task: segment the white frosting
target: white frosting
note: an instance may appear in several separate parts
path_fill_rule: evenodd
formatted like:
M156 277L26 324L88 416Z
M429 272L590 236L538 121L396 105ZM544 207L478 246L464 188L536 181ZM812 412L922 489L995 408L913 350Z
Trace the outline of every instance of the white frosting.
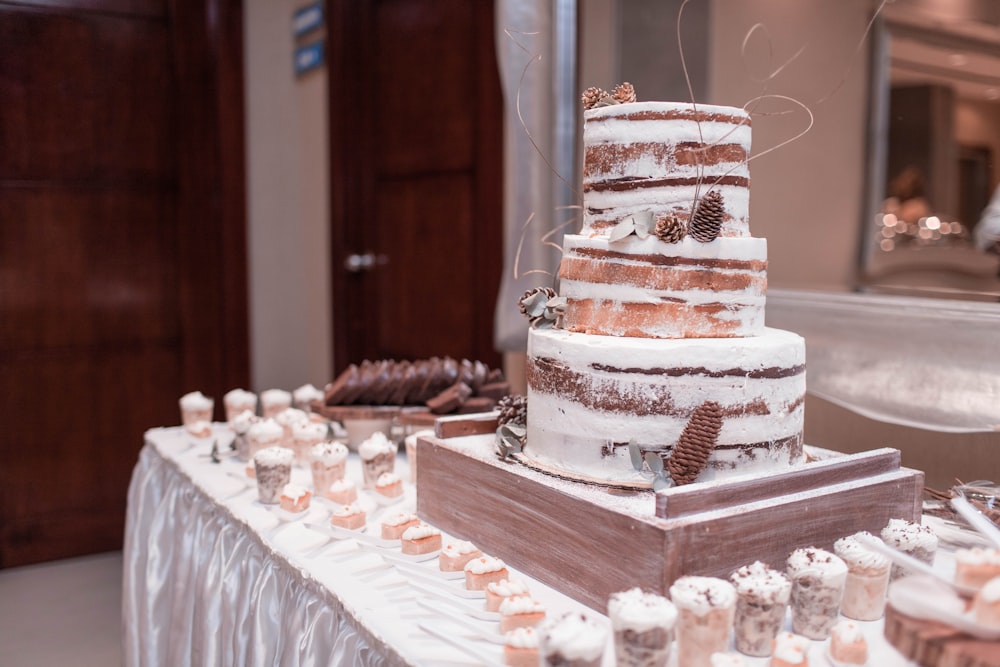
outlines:
M276 447L268 447L257 452L254 456L254 460L257 465L266 466L277 466L284 465L291 466L294 461L294 451L289 448Z
M354 503L350 503L334 510L332 514L339 517L349 517L365 513L361 507Z
M936 550L940 540L930 527L911 522L904 519L891 519L881 532L882 539L888 544L898 549L908 552L916 550L923 550L931 553Z
M309 492L307 488L301 485L293 483L288 483L283 488L282 495L292 499L296 500L308 494Z
M185 410L211 410L214 405L214 400L206 396L199 391L184 394L179 400L180 407Z
M810 547L798 549L792 552L787 561L787 574L793 581L806 576L816 577L824 580L831 586L842 586L846 578L848 570L847 564L839 557L827 551Z
M509 616L520 614L545 613L545 606L540 602L528 596L522 595L508 597L501 602L499 609L500 615Z
M309 442L313 442L324 439L328 436L329 432L328 426L324 423L314 422L308 419L305 421L297 422L292 425L292 435L294 439Z
M528 595L529 591L528 586L523 582L519 580L514 580L504 579L497 582L490 582L487 586L487 590L500 597L508 597L514 595Z
M271 389L263 391L260 395L260 401L263 406L291 405L292 397L290 392L279 389Z
M212 426L211 422L204 420L196 420L185 425L185 430L197 437L207 437L211 435L212 431Z
M224 395L224 404L231 406L256 406L257 400L257 396L252 392L239 388L231 390Z
M464 570L478 575L493 572L497 572L503 570L506 566L504 562L497 558L489 556L483 556L470 561L464 566Z
M834 551L847 565L849 570L878 571L889 570L891 563L887 557L865 547L856 537L860 535L875 539L867 530L856 534L839 539L834 544Z
M608 614L611 620L613 629L617 631L629 629L640 633L655 628L671 629L675 625L677 614L676 607L666 598L656 594L643 591L639 588L634 588L627 591L615 593L610 596L608 603Z
M399 526L413 521L417 521L418 519L417 515L413 513L397 513L397 514L389 517L383 520L383 523L388 526Z
M968 549L959 549L955 551L955 560L963 564L970 565L981 565L1000 566L1000 549L988 548L975 547Z
M981 601L991 604L995 604L1000 602L1000 576L991 579L979 590L978 595Z
M800 335L766 328L761 336L746 338L709 338L664 340L591 335L555 329L530 329L528 343L528 360L551 359L579 376L590 396L612 395L616 402L644 408L649 414L627 414L582 406L574 395L543 392L529 384L526 456L570 473L618 481L637 481L645 479L631 465L627 448L621 447L608 457L605 445L635 440L642 447L676 442L695 408L710 398L723 406L756 403L767 406L767 414L725 416L717 444L765 443L801 436L803 425L803 401L806 389L805 372L781 378L746 377L722 374L733 368L757 370L805 366L805 345ZM710 481L715 475L755 473L786 469L799 461L790 461L788 452L755 449L750 456L739 448L714 451L709 464L732 465L732 471L707 469L698 481ZM666 395L686 415L663 414L649 407L650 396ZM674 376L663 373L643 373L641 369L659 369L672 367L704 368L706 372ZM612 374L598 369L609 366L629 370Z
M309 415L303 411L298 409L289 407L282 410L275 415L274 420L282 426L290 429L296 425L309 422Z
M435 527L425 523L419 523L421 524L407 528L402 535L402 539L412 541L440 535L441 531Z
M736 600L736 591L732 584L724 580L712 577L692 576L684 576L675 581L670 588L670 597L677 609L684 609L692 612L698 616L705 616L713 610L734 607Z
M712 654L710 658L710 667L745 667L746 663L741 655L733 653L721 653L717 652Z
M810 641L806 638L789 632L781 632L776 636L774 646L773 656L790 664L802 664L806 662L806 657L808 653L810 645Z
M770 604L786 604L789 600L791 589L791 582L784 574L771 568L760 560L749 565L741 567L730 576L730 580L735 587L739 595Z
M277 422L272 419L266 419L252 424L247 432L248 437L258 442L272 442L280 440L283 435L283 429Z
M471 541L458 541L452 542L445 546L444 551L448 556L462 556L478 552L479 550Z
M310 460L318 462L327 467L331 467L339 464L346 460L349 452L348 448L340 442L320 442L310 448Z
M252 410L244 410L235 416L230 422L230 426L236 434L243 435L247 433L252 426L260 420Z
M349 490L356 487L355 482L349 478L342 478L342 479L334 481L329 488L329 491L333 493L338 493Z
M578 612L569 612L561 616L552 618L542 624L540 632L546 655L551 655L558 652L567 660L595 660L603 654L607 639L607 627L589 614Z
M390 472L387 472L380 474L376 481L375 487L383 487L392 486L400 482L400 478L397 474Z
M864 635L859 624L853 621L844 619L838 622L832 629L832 634L836 635L839 642L846 644L850 644L858 642L864 639Z
M383 432L377 431L361 443L358 449L360 457L365 460L371 460L382 454L393 453L397 450L395 444L391 442Z
M292 394L295 403L300 404L308 403L315 400L319 400L324 398L324 393L311 384L306 384L294 390Z
M534 627L520 627L505 633L505 642L509 647L528 649L537 648L539 643L538 634Z

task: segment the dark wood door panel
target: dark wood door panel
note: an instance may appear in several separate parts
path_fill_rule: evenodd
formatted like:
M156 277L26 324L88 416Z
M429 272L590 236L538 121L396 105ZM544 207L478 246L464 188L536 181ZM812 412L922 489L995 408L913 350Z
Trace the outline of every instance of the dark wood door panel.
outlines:
M66 181L171 184L174 165L172 116L163 113L172 100L168 23L96 14L52 14L0 5L0 85L4 90L3 111L0 116L0 178L12 180Z

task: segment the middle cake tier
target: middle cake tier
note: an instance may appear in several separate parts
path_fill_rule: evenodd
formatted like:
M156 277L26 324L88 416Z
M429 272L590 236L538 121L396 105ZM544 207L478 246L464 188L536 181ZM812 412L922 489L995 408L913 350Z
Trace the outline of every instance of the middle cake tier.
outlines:
M561 324L566 330L600 335L657 338L746 337L763 333L767 280L767 245L765 239L748 237L720 238L706 244L687 237L678 243L663 243L653 236L642 239L634 235L611 243L606 237L566 235L560 270L560 295L568 299Z
M805 392L805 344L795 333L767 328L758 336L735 339L710 338L666 340L589 335L556 329L534 329L529 332L527 370L528 398L527 433L523 454L531 460L573 478L608 482L640 482L645 478L633 468L627 447L633 440L643 452L654 451L666 460L692 415L706 400L718 403L722 414L721 430L701 482L720 476L782 470L802 462L802 436Z

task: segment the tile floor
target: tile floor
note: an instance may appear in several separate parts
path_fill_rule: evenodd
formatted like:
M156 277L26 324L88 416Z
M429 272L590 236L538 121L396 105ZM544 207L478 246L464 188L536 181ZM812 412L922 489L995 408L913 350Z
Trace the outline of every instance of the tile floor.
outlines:
M121 594L122 560L121 551L35 565L0 570L0 665L7 667L37 667L51 665L72 665L76 667L113 667L122 664L121 633Z

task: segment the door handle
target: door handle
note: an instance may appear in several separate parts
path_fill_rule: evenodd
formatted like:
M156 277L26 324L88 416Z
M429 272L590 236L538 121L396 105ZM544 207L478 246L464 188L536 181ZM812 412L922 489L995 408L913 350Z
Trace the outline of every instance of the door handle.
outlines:
M370 252L362 254L351 254L346 257L344 261L344 266L345 270L351 273L357 273L365 271L369 271L376 265L377 261L375 254Z

